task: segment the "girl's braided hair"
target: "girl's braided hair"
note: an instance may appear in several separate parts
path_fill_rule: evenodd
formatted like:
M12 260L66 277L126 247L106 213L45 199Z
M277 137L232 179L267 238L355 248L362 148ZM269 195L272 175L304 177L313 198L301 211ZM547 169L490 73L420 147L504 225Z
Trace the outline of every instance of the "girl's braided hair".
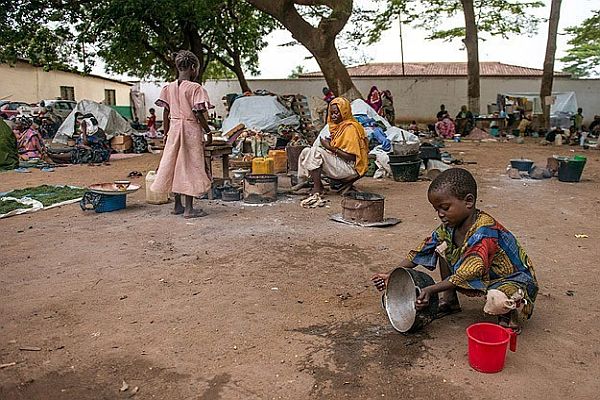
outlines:
M181 50L176 53L175 60L175 64L178 71L184 71L190 69L195 67L197 70L200 64L198 57L190 51L186 50Z

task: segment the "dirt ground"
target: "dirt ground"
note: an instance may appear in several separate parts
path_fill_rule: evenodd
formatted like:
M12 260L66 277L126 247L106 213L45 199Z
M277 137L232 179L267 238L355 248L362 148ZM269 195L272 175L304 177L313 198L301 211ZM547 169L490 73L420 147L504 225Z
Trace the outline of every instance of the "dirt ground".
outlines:
M482 312L483 300L461 297L464 312L433 322L418 334L405 336L393 331L380 305L380 296L368 281L373 272L389 270L439 223L425 196L428 182L400 183L363 178L358 188L386 195L386 215L403 221L392 228L357 228L329 221L327 215L340 211L340 197L330 195L331 207L304 211L295 197L265 207L202 201L210 216L192 222L170 215L171 205L147 206L143 189L128 198L127 210L103 214L84 212L76 205L0 220L0 364L16 362L0 370L0 399L118 399L133 396L142 399L446 399L597 399L600 392L600 344L598 340L600 313L595 293L600 285L597 242L600 235L600 151L584 151L588 159L582 182L573 185L556 181L509 180L504 171L509 159L524 156L544 165L546 158L554 154L571 154L571 149L502 143L452 143L448 149L454 156L479 162L468 166L480 183L479 205L515 233L535 263L541 288L534 314L520 337L517 352L508 354L504 372L489 375L476 372L468 366L465 328L473 322L489 320ZM158 155L146 155L112 162L110 166L71 166L52 173L0 173L0 191L46 183L84 185L126 177L130 170L148 171L158 164ZM23 346L38 346L42 351L22 351ZM129 383L129 391L119 392L123 380Z

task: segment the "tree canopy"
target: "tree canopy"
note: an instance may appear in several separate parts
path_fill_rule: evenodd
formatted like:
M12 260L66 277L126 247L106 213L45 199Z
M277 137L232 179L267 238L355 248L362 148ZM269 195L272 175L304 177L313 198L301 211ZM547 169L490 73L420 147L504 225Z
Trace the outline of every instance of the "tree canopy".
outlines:
M36 0L16 0L7 2L0 7L0 62L12 64L21 59L28 60L36 65L40 65L48 69L67 68L77 62L78 49L74 34L64 22L64 14L55 9L47 7L47 2Z
M243 2L231 0L105 0L93 3L83 10L86 16L76 27L97 47L97 54L105 60L110 71L121 73L130 73L141 77L152 76L172 79L174 73L173 54L180 49L188 49L195 53L201 61L201 73L204 78L229 76L223 68L218 68L216 62L236 75L244 91L249 89L245 80L244 69L254 73L258 72L258 52L267 45L263 38L276 27L276 21Z
M568 42L569 48L565 57L561 58L561 61L567 64L565 70L572 73L576 76L584 77L600 75L600 9L594 11L592 16L583 21L580 25L567 28L566 32L573 36Z
M64 0L18 0L0 8L0 61L14 61L19 58L26 58L35 64L50 68L84 65L88 71L96 56L103 59L109 72L125 73L141 77L174 78L173 53L184 48L193 51L201 61L201 71L203 78L237 77L243 90L249 90L245 77L245 72L258 73L258 54L266 45L265 36L278 26L274 19L242 1L229 0Z
M457 0L375 0L380 5L376 13L366 14L363 19L372 25L366 35L355 35L363 38L364 42L373 43L380 39L382 32L390 28L400 14L403 22L417 26L429 32L427 39L433 40L438 39L447 40L460 39L464 38L466 33L464 20L452 17L459 16L464 12L462 2ZM531 14L529 10L545 6L544 2L537 0L474 0L473 4L478 32L480 40L485 40L486 35L508 38L512 34L532 34L536 32L538 24L544 19Z

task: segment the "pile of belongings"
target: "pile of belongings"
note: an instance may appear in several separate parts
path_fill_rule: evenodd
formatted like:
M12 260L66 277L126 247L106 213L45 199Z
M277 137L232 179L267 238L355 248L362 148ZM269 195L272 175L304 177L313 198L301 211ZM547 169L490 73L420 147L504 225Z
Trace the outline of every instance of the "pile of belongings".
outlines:
M248 128L258 131L276 133L280 125L285 125L294 127L298 127L300 122L299 116L285 106L279 101L277 96L270 95L262 96L253 95L238 98L233 102L229 114L223 122L222 131L227 133L237 126L241 124Z

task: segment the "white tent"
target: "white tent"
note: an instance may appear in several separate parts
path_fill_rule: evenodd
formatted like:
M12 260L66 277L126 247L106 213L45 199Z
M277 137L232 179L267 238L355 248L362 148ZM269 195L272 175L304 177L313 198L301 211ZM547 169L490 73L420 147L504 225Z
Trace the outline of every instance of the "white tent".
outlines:
M276 131L279 125L287 125L298 126L300 121L299 116L289 110L278 101L276 96L245 96L235 100L227 117L223 122L222 131L227 132L240 123L244 124L247 128L265 131Z
M551 106L551 114L576 114L578 106L575 92L553 92L552 95L554 102ZM511 92L509 93L501 93L500 95L505 97L520 98L526 98L528 101L533 103L533 112L536 114L542 114L542 102L539 93L527 92Z
M109 140L116 135L129 135L133 134L133 130L129 122L116 111L110 107L90 100L81 100L71 113L67 117L59 128L53 140L54 143L59 143L66 144L68 139L73 137L75 129L75 119L76 114L85 114L89 113L93 114L98 121L100 129L103 129L106 135Z

